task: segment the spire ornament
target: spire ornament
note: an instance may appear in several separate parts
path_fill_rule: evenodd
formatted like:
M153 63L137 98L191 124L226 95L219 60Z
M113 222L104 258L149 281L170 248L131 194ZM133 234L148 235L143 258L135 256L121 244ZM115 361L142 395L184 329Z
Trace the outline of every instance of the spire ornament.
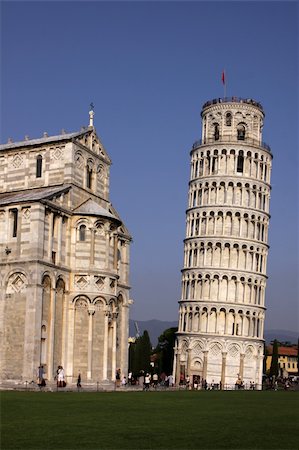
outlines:
M94 105L91 101L90 105L89 118L89 127L94 127L93 121L94 117Z

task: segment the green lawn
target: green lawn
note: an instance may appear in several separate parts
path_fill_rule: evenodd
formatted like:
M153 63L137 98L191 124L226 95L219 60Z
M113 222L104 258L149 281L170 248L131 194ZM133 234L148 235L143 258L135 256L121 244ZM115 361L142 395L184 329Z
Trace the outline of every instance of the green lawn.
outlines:
M114 392L110 393L58 392L1 392L1 450L12 449L187 449L298 449L298 409L299 393L279 391L254 392L250 391L205 391L201 392L176 391L172 392Z

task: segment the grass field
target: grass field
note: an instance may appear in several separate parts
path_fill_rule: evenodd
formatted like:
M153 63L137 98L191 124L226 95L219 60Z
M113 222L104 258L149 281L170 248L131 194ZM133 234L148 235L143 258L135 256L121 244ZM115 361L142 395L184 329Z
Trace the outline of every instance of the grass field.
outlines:
M200 392L177 391L173 392L114 392L110 393L42 392L1 392L1 450L13 449L154 449L298 449L299 436L298 429L298 392L270 391L263 392L241 391L206 391Z

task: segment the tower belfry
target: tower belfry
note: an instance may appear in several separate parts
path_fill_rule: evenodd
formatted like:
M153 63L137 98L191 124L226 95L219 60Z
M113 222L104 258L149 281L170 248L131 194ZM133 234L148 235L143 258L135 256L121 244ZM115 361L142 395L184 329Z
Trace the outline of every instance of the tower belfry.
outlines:
M191 171L186 218L186 238L184 242L184 266L182 272L182 293L179 309L179 324L175 352L174 371L177 384L182 377L190 376L191 383L195 378L227 388L233 387L237 381L249 387L251 382L261 389L262 376L264 319L265 309L266 267L269 247L267 243L268 239L270 183L272 155L269 146L262 142L262 131L264 115L262 105L252 99L231 98L217 99L204 103L202 110L202 139L194 144L191 151Z

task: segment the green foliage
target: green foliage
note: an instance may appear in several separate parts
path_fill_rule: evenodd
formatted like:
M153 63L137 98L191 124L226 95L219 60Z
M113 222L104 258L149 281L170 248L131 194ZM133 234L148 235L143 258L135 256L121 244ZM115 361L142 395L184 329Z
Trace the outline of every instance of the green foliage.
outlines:
M150 370L150 358L152 349L150 339L147 330L145 330L142 336L136 339L135 343L130 344L129 353L129 370L131 370L136 377L140 372L142 370L146 372Z
M169 376L172 372L173 368L174 348L176 336L176 333L178 329L177 327L173 327L165 330L158 339L158 344L154 352L157 354L158 360L158 368L160 373L164 372Z
M278 351L278 343L276 339L275 339L273 343L272 356L270 370L269 374L271 378L272 376L278 377L279 373Z

